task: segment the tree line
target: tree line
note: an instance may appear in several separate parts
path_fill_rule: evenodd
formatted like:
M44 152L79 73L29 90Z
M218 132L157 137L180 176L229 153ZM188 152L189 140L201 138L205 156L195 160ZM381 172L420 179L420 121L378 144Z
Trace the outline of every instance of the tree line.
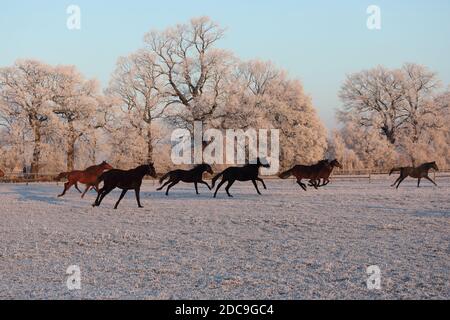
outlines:
M29 165L32 173L68 171L107 159L116 167L133 167L139 164L153 162L162 167L170 167L170 145L166 138L174 127L192 130L193 122L202 121L205 127L222 129L275 128L280 130L280 163L284 168L296 163L310 163L328 156L340 157L348 168L386 166L399 161L416 161L429 156L441 162L449 160L449 93L439 92L439 81L436 75L424 67L412 64L405 65L401 70L389 70L381 67L351 75L346 80L340 93L344 108L337 113L343 128L333 132L330 139L309 97L305 94L300 81L289 77L288 73L269 62L257 60L244 61L230 51L218 48L220 41L224 36L225 30L205 16L164 30L151 31L145 35L142 48L119 59L106 89L101 90L97 79L87 79L73 66L52 66L36 60L19 60L12 66L0 68L0 166L8 170Z

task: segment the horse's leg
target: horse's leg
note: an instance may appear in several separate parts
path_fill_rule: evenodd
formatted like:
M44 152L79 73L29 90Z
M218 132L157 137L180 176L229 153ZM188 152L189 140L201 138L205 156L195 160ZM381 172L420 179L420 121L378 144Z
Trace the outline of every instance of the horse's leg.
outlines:
M168 187L166 192L166 196L170 195L169 194L169 190L173 187L178 184L179 181L175 181L171 183Z
M101 188L98 192L98 194L95 201L94 202L92 206L94 207L98 206L98 202L101 195L104 191L103 187L102 190Z
M196 190L196 194L199 195L198 187L198 183L196 182L194 182L195 190Z
M419 188L420 187L421 177L420 178L419 176L418 181L417 187Z
M91 186L87 185L87 186L81 197L83 199L87 192L90 190Z
M398 183L396 188L398 189L400 185L407 177L400 177L400 179Z
M401 176L394 182L395 183L391 185L391 187L395 187L397 183L401 180Z
M115 205L114 209L116 210L117 209L119 204L126 194L128 190L124 189L121 194L116 204Z
M437 187L438 186L429 176L425 176L425 179L429 180L431 182Z
M207 186L209 190L212 190L208 183L202 180L198 182Z
M264 180L258 177L257 176L256 180L261 182L265 190L267 190L267 188L265 184Z
M71 187L72 186L71 182L66 182L64 185L64 189L62 193L63 194L58 195L58 197L63 197L66 193Z
M100 206L104 198L113 190L115 189L113 188L104 188L104 190L101 195L97 203L97 206Z
M317 180L312 180L313 182L312 186L317 190L318 190L318 184ZM320 185L320 180L319 183Z
M305 191L307 191L306 185L301 182L301 180L297 180L297 182L301 188Z
M140 202L140 189L139 187L135 189L135 193L137 202L139 208L143 208L143 207Z
M322 185L323 186L327 186L330 182L330 180L328 179L324 179Z
M252 182L254 186L257 191L258 194L261 195L262 195L258 188L256 181L257 180L252 180Z
M161 191L162 190L172 182L170 179L169 181L168 181L163 185L159 188L158 187L157 191Z
M225 179L221 181L217 187L214 195L214 197L215 199L219 190L226 181Z
M234 183L235 182L234 180L230 180L228 183L228 184L225 189L227 193L227 194L229 197L233 197L230 193L229 191L231 187Z
M76 181L75 186L76 190L80 191L78 192L81 193L83 192L79 189L78 184Z

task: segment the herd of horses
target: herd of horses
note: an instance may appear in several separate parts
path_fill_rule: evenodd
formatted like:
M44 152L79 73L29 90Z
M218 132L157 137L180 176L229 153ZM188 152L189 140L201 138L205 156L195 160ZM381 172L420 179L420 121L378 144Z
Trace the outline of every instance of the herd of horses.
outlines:
M81 193L83 198L87 192L94 188L97 193L97 198L92 206L96 207L100 206L104 198L115 189L120 188L122 192L114 208L117 209L121 201L129 190L134 190L138 207L142 208L140 200L140 189L145 176L157 177L153 162L128 171L115 169L105 161L98 165L92 166L82 171L63 172L56 177L56 182L66 178L63 192L57 197L62 197L73 186ZM200 164L189 170L175 170L163 175L159 181L161 186L156 190L160 191L167 187L165 192L168 197L170 189L181 182L194 184L196 193L199 194L198 188L199 184L207 186L209 190L213 190L217 182L221 179L214 193L214 199L223 185L227 184L224 189L229 197L233 197L230 193L230 189L236 181L251 181L259 195L261 195L258 185L259 181L266 190L267 188L265 182L258 174L261 167L269 168L270 164L258 158L254 164L248 164L242 167L230 167L213 177L211 186L203 179L204 173L214 174L212 167L208 164ZM341 164L336 160L322 160L313 165L296 165L291 169L280 174L278 178L285 179L294 176L299 186L306 192L308 186L316 188L327 186L334 168L342 168ZM419 188L422 179L426 179L438 186L429 176L429 171L433 169L439 171L436 162L429 162L416 167L407 167L393 168L389 175L400 171L400 176L392 186L398 189L400 185L408 176L417 179ZM86 185L84 192L79 189L78 183ZM0 178L4 177L4 172L0 170ZM301 182L308 179L308 185ZM103 188L99 187L103 181Z

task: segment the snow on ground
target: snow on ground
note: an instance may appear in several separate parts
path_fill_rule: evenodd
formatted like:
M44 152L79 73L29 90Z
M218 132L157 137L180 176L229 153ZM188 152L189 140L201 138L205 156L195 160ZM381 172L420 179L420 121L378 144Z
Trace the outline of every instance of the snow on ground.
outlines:
M158 192L152 182L146 183L141 196L145 209L137 209L133 193L129 193L116 212L112 208L119 195L117 191L108 197L101 208L92 208L93 192L83 201L73 189L64 200L56 197L62 188L54 184L0 185L0 299L81 299L356 299L450 298L450 178L438 179L438 189L426 182L417 190L414 180L409 180L397 191L388 187L393 179L382 178L369 184L368 180L337 181L322 190L303 192L291 181L270 180L263 196L257 196L251 184L236 184L231 191L236 197L228 200L222 192L216 201L202 186L200 196L195 196L193 188L187 185L177 186L169 198ZM82 286L81 291L68 291L66 269L71 265L80 265ZM368 291L366 267L377 264L381 270L381 291Z

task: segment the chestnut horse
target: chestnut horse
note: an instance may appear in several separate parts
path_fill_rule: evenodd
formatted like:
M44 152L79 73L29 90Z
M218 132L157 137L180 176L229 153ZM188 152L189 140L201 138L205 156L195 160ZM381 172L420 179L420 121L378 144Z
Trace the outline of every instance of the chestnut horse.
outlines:
M0 168L0 178L2 178L6 175L5 174Z
M98 192L98 184L97 179L104 171L114 169L111 165L104 161L100 165L92 166L83 171L79 171L65 172L60 174L55 180L59 180L63 178L67 178L68 182L65 183L63 193L57 197L63 197L69 189L74 185L77 190L81 193L79 189L77 184L78 182L87 185L86 189L82 195L83 199L85 195L92 187Z
M302 183L302 179L309 179L312 184L314 188L318 189L317 181L322 172L325 172L329 164L328 160L323 160L315 164L310 166L300 165L295 166L291 169L287 171L280 174L279 177L282 179L286 179L293 175L297 178L297 182L304 191L307 191L307 187L306 184Z
M420 183L422 178L424 178L428 180L436 186L438 185L428 176L429 170L433 169L439 171L438 167L436 162L431 162L423 164L416 168L414 167L408 167L394 168L390 171L390 175L395 172L400 172L400 176L391 187L397 185L396 188L398 189L401 183L409 176L413 178L418 178L418 183L417 187L420 187Z
M322 187L328 185L330 181L330 177L335 167L341 168L342 170L342 165L339 163L337 159L335 159L331 161L325 160L326 162L322 162L326 164L321 170L319 173L316 181L310 181L310 186L314 186L315 185L318 187ZM321 179L323 179L322 185L321 183Z

